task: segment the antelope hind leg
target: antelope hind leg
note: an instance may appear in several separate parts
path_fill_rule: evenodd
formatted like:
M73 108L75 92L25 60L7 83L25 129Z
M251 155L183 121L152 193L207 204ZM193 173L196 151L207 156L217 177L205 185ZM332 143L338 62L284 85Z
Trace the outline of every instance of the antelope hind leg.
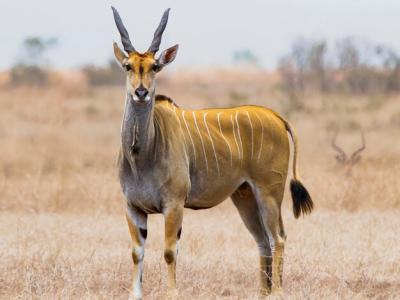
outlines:
M267 233L272 254L272 293L281 292L282 290L283 257L284 253L284 246L286 239L286 235L284 231L281 215L281 204L283 196L284 185L282 189L272 192L266 189L256 187L256 197L263 223Z
M255 240L259 249L260 261L260 295L268 295L271 293L272 277L272 256L269 241L262 219L256 199L248 183L244 183L231 197L233 202L237 209L245 225Z

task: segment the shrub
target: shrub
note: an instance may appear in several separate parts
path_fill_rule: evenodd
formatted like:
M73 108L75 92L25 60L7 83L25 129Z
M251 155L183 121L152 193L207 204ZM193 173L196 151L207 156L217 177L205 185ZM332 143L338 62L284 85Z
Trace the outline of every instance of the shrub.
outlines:
M110 61L107 67L100 67L91 65L83 67L83 71L87 77L90 85L93 86L119 85L121 85L124 83L125 77L124 73L119 65L114 61Z
M10 85L13 86L29 85L34 86L44 86L48 84L49 80L47 71L42 68L38 66L33 65L17 64L10 70Z

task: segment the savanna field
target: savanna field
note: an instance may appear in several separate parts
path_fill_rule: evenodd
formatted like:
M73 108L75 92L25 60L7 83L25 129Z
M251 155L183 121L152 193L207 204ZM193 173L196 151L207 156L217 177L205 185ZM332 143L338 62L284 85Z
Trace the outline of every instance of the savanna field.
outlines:
M130 238L124 215L124 202L118 181L116 165L125 92L123 86L94 88L85 83L79 74L70 74L45 88L9 87L2 85L0 92L0 299L127 299L131 283ZM276 86L279 79L276 75L259 71L204 70L193 72L176 71L161 78L157 92L170 96L180 106L190 108L231 106L250 103L271 107L288 119L297 130L300 142L300 173L313 198L316 208L310 216L295 221L292 213L290 193L286 191L283 210L284 223L287 235L282 299L400 299L400 95L368 96L306 94L293 103ZM205 211L185 211L178 261L178 287L181 299L258 299L258 251L255 243L243 224L235 208L229 199L221 205ZM166 267L163 256L164 229L162 215L152 215L149 220L143 286L145 299L164 299L166 290ZM361 129L365 134L366 148L361 154L361 160L352 166L339 164L331 144L333 135L338 131L336 143L349 155L361 145Z

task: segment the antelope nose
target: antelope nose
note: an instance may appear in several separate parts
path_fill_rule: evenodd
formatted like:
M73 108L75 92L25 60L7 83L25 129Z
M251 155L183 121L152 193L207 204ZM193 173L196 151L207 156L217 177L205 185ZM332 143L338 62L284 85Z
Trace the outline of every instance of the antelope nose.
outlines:
M148 90L144 87L142 86L138 86L140 87L135 90L135 94L140 100L144 100L144 99L147 95L148 94Z

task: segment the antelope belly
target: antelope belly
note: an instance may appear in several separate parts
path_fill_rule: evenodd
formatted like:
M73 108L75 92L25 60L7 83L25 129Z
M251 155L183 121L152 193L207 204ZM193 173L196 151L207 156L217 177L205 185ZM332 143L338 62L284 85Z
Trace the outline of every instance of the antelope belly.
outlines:
M191 189L189 196L185 204L185 208L198 209L205 209L210 208L219 204L231 196L236 189L244 182L240 179L232 180L231 178L227 180L223 178L219 178L213 182L209 181L192 180Z

